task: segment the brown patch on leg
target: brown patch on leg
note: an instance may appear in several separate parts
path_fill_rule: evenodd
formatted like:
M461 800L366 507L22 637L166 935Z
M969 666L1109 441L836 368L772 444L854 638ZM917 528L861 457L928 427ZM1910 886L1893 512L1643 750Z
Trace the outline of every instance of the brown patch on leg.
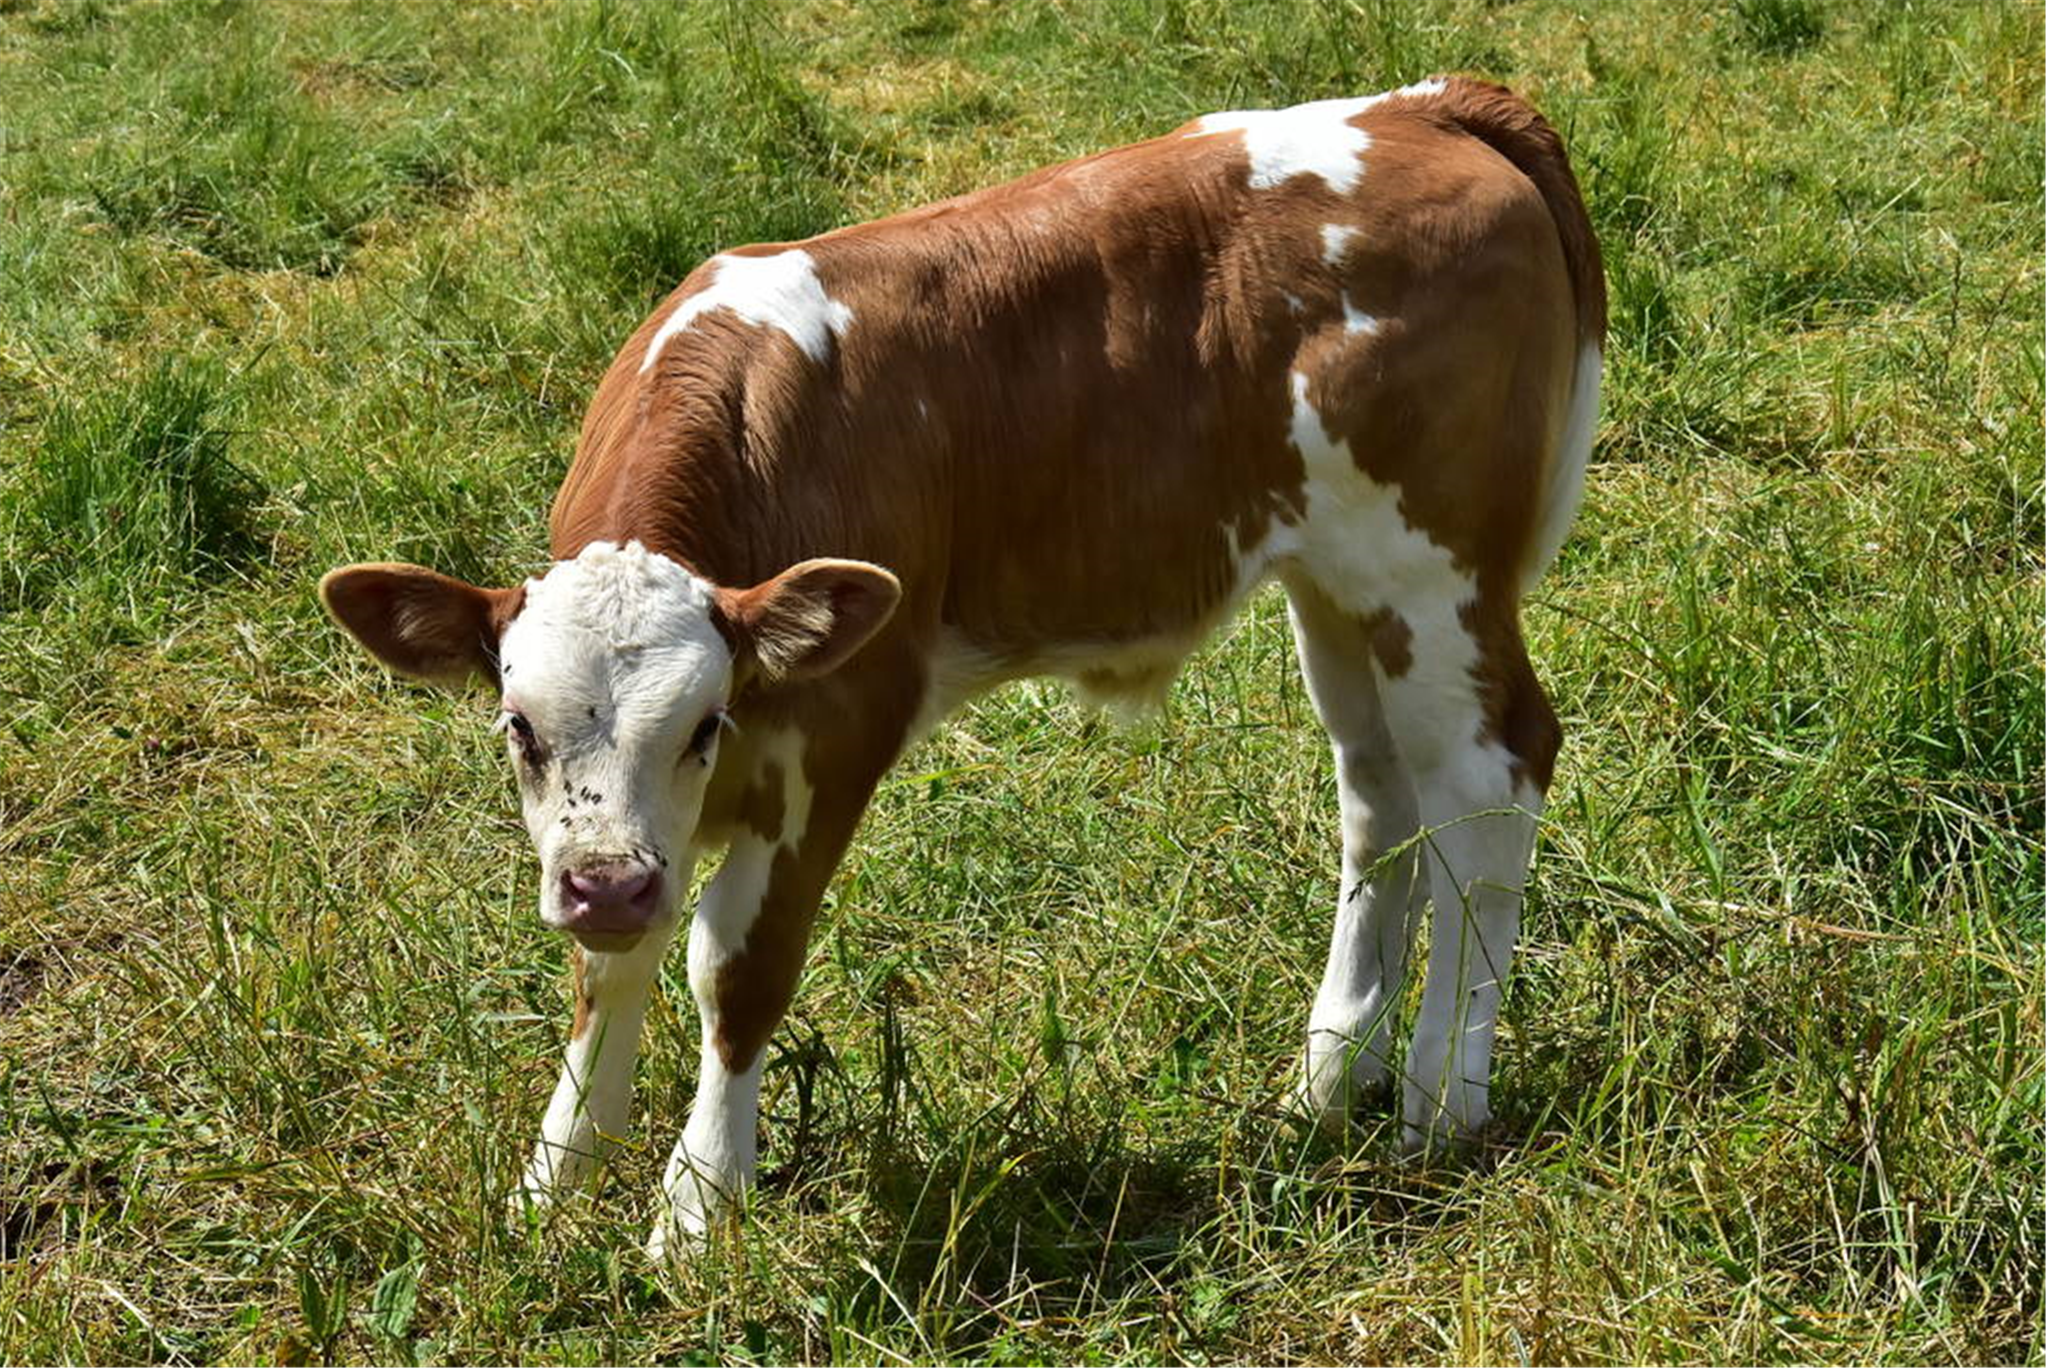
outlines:
M1547 697L1523 654L1519 659L1518 676L1511 681L1505 707L1499 722L1501 741L1516 758L1516 779L1528 780L1545 796L1551 785L1555 760L1561 745L1561 726Z
M1461 619L1480 645L1479 690L1485 717L1485 737L1501 744L1512 756L1514 781L1530 783L1545 796L1552 782L1554 763L1561 744L1561 726L1526 654L1515 609L1488 610L1475 603L1465 606Z
M837 862L839 851L833 848L827 861L799 850L783 849L776 854L759 912L742 949L718 967L714 984L715 1014L713 1044L727 1069L737 1074L749 1068L781 1020L797 984L820 894Z
M1404 618L1389 608L1381 608L1364 619L1362 624L1372 651L1387 679L1401 678L1409 672L1413 664L1411 628Z
M727 1069L738 1074L751 1066L783 1017L797 985L820 900L848 845L876 783L894 759L918 696L897 687L905 672L884 658L869 662L872 673L832 676L835 686L811 690L782 722L805 736L800 769L812 795L807 823L799 836L775 850L759 908L742 947L716 969L711 990L712 1044ZM861 718L864 726L848 728L847 718ZM779 833L780 801L775 806Z
M591 998L586 984L584 952L579 947L572 950L572 963L574 984L575 1012L571 1034L571 1040L579 1040L586 1032L592 1007Z

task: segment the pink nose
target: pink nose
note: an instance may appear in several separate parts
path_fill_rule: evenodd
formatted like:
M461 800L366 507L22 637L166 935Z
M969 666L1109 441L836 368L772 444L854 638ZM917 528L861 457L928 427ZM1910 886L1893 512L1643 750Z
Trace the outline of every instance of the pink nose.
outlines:
M613 934L643 931L652 921L660 895L660 871L633 864L604 863L566 872L562 878L562 901L568 912L565 929L575 933L589 932Z

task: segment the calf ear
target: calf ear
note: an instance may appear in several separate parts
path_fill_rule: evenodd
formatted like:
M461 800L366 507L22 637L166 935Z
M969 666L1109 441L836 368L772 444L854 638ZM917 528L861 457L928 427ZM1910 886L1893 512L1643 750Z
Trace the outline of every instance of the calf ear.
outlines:
M504 630L523 605L525 588L486 589L413 565L380 563L348 566L331 571L319 583L320 598L333 618L390 669L408 676L444 684L460 684L477 675L498 682L497 647Z
M902 588L894 575L878 566L853 560L815 559L800 563L769 580L746 590L718 590L718 607L732 633L741 671L750 667L764 683L771 684L814 678L836 668L860 648L885 624L899 601Z

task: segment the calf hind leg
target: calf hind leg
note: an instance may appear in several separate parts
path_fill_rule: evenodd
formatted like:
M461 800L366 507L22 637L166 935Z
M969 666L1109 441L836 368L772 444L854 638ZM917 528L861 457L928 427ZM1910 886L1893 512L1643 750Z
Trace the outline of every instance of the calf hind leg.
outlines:
M1425 987L1403 1077L1403 1145L1410 1153L1436 1149L1468 1139L1489 1120L1489 1079L1499 1008L1514 950L1528 860L1559 737L1554 714L1531 669L1511 609L1492 618L1466 609L1464 633L1439 635L1433 651L1417 651L1409 672L1387 682L1384 693L1390 729L1413 777L1423 832L1424 861L1434 905Z
M1390 1049L1406 979L1408 949L1426 891L1417 874L1415 841L1418 821L1414 790L1385 722L1374 655L1385 621L1345 614L1310 586L1290 586L1291 618L1306 687L1332 743L1343 833L1341 875L1328 959L1311 1013L1303 1068L1293 1097L1296 1111L1326 1127L1340 1129L1358 1099L1380 1089L1390 1074Z

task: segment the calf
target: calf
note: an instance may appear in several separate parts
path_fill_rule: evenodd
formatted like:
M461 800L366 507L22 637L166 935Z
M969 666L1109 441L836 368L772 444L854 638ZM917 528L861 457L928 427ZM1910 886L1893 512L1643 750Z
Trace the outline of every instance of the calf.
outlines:
M703 1028L696 1102L668 1168L653 1248L700 1234L752 1178L763 1049L792 998L819 900L880 778L913 739L979 692L1024 675L1060 674L1110 704L1157 698L1190 650L1268 579L1284 584L1306 685L1335 750L1343 857L1332 947L1310 1018L1296 1101L1313 1119L1340 1126L1354 1097L1389 1081L1412 930L1432 902L1433 931L1418 1023L1399 1074L1404 1141L1415 1150L1467 1135L1486 1121L1490 1054L1527 860L1560 732L1523 647L1517 602L1559 548L1579 500L1597 407L1605 310L1598 251L1558 138L1531 108L1500 87L1448 77L1377 96L1206 116L1163 137L1042 170L1014 182L799 243L738 248L699 267L628 341L599 386L551 518L553 567L518 587L486 590L403 564L347 566L320 585L331 614L391 669L431 680L489 679L542 868L540 919L577 939L575 1027L523 1191L541 1202L587 1181L607 1142L626 1132L634 1061L650 988L700 855L727 852L693 912L687 970Z

